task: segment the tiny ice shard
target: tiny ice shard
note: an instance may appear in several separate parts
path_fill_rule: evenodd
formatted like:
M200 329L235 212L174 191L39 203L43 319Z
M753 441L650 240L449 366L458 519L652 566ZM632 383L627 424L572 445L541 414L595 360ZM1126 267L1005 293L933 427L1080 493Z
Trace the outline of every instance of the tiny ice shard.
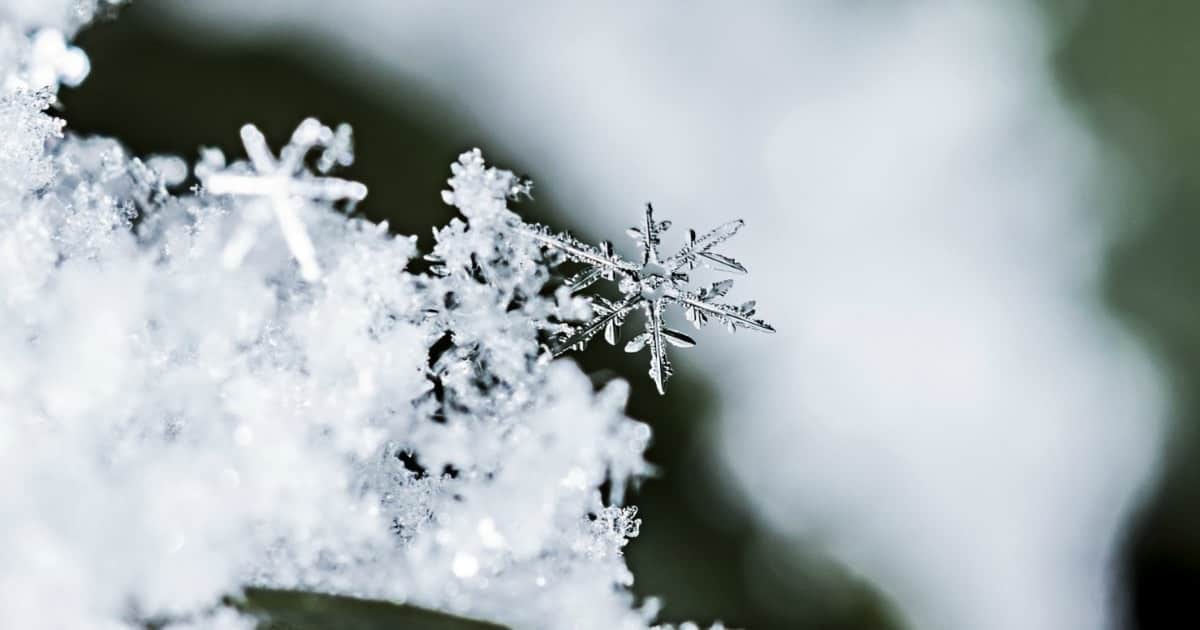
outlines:
M302 277L309 282L319 279L321 271L312 242L298 212L298 206L307 201L361 201L367 194L366 186L358 182L333 177L315 176L304 165L305 156L315 147L324 150L317 169L323 174L335 165L349 165L352 161L349 126L341 125L336 133L313 118L307 118L299 125L277 159L271 152L261 131L252 124L244 125L240 132L252 169L222 168L198 169L198 175L210 193L255 197L267 201L280 227L287 245L300 267ZM260 222L251 216L226 246L222 259L227 268L237 268L256 240Z
M690 347L696 344L690 336L666 326L663 316L667 305L681 306L687 318L697 329L714 319L726 325L731 332L741 328L773 333L775 328L756 318L754 301L737 306L715 301L727 294L734 281L724 280L698 290L689 290L687 272L698 266L742 274L747 270L734 259L714 252L715 247L735 235L745 223L741 220L730 221L701 236L690 230L687 243L672 256L662 260L658 250L662 234L671 226L670 221L655 221L652 205L647 204L643 224L627 231L642 248L641 264L626 260L615 253L611 242L603 242L597 247L582 242L567 234L557 234L540 225L526 225L523 231L545 247L557 251L569 261L583 264L585 268L565 282L572 294L582 291L601 279L617 282L621 297L615 301L598 296L592 297L593 317L560 340L552 351L555 356L584 347L601 330L608 343L616 345L620 326L632 311L641 308L645 315L644 330L625 345L626 352L637 352L648 347L651 354L649 374L661 395L673 370L665 352L667 345Z

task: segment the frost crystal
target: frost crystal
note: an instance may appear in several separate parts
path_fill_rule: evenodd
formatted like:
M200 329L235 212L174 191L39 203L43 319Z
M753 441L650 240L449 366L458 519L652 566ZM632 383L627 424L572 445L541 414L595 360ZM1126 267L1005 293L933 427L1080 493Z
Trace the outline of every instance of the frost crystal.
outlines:
M592 298L593 318L562 337L551 351L556 356L583 347L601 331L608 342L615 345L620 327L631 312L640 308L645 315L644 330L626 344L625 351L633 353L649 347L651 357L649 374L661 395L673 370L665 352L667 345L690 347L696 344L691 337L666 325L663 313L668 305L678 305L697 329L712 320L724 323L732 333L740 327L773 334L774 329L764 321L755 318L755 301L735 306L716 301L728 293L734 281L725 280L697 290L688 289L689 272L697 266L737 273L746 273L746 268L733 259L713 251L717 246L735 235L744 224L741 220L730 221L701 236L689 229L687 243L672 256L662 260L658 250L662 235L672 224L668 221L656 221L651 204L647 204L643 224L629 229L628 233L642 248L642 263L630 262L616 254L611 242L603 242L597 247L582 242L567 234L557 234L541 225L524 225L521 232L568 260L583 265L584 269L565 281L570 294L582 291L602 279L616 281L621 297L614 301L598 295Z
M352 162L348 125L341 125L337 133L310 117L299 125L277 160L272 154L261 131L251 123L242 127L240 134L252 168L252 172L240 165L223 170L220 156L197 173L210 193L254 197L269 204L289 248L299 265L304 279L311 282L320 278L321 271L311 239L299 215L300 208L308 201L332 201L347 200L354 204L366 197L367 189L363 184L334 177L314 177L305 168L304 159L312 148L324 148L317 169L324 174L336 164L347 165ZM258 205L253 205L243 226L224 250L223 259L226 268L237 268L254 243L265 214Z
M115 139L76 137L46 112L67 72L52 62L51 86L0 93L0 363L0 618L6 628L250 628L255 622L222 604L246 586L309 590L406 602L518 627L645 630L654 608L635 604L622 548L640 527L622 492L645 473L649 428L623 414L629 386L618 380L599 389L570 361L546 361L540 342L587 315L587 301L548 288L551 278L539 241L524 234L508 202L529 192L529 182L487 165L475 150L455 162L446 197L462 214L435 233L429 273L409 269L418 241L348 215L333 204L365 197L363 185L323 175L352 159L351 129L305 120L276 158L255 126L241 130L250 162L227 165L218 150L205 151L195 170L204 188L180 192L188 166L175 156L134 156ZM29 85L33 28L0 22L0 85ZM17 7L35 17L63 13L47 27L70 33L75 12L32 1ZM282 231L258 230L273 214Z

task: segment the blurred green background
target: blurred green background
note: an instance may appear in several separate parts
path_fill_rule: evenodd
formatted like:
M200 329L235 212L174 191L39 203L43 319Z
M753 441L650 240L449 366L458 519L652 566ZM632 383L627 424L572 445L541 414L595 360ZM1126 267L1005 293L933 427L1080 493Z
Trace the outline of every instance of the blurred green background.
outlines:
M1200 403L1200 189L1200 43L1200 3L1185 1L1149 1L1093 0L1069 12L1050 2L1052 18L1060 21L1064 34L1056 61L1060 81L1093 131L1112 146L1131 181L1131 192L1121 199L1120 219L1128 224L1127 238L1109 254L1106 295L1112 306L1143 338L1170 373L1175 422L1167 441L1164 477L1128 533L1122 559L1122 582L1131 599L1131 628L1200 628L1195 599L1200 590Z
M1044 1L1045 17L1058 30L1056 64L1062 86L1088 125L1109 146L1128 181L1117 218L1129 227L1108 261L1107 290L1111 307L1142 335L1171 373L1176 415L1164 478L1132 525L1121 555L1120 584L1130 602L1128 626L1145 629L1199 627L1191 600L1200 590L1200 405L1200 300L1200 180L1191 174L1200 168L1200 93L1195 76L1200 68L1200 3L1180 0L1057 2ZM233 156L241 155L236 132L244 122L254 122L278 143L307 115L355 126L358 162L343 174L366 183L372 193L360 210L373 220L388 220L396 232L419 235L427 247L429 230L454 214L438 197L452 160L464 149L480 145L490 161L534 177L537 200L520 206L524 216L570 230L589 241L601 236L576 229L557 207L561 197L552 183L538 178L539 168L454 114L455 108L400 80L358 83L338 74L311 50L319 44L298 39L267 39L243 46L208 47L163 30L148 2L135 2L118 19L92 27L78 39L93 61L93 73L81 88L62 93L63 113L74 131L121 137L137 154L172 153L194 158L201 145L217 145ZM823 555L818 548L773 554L771 536L722 498L699 446L711 424L712 390L681 361L669 397L656 395L640 361L603 345L578 358L588 371L623 375L634 385L629 414L652 423L656 440L648 456L662 471L631 496L645 521L641 536L627 548L638 594L662 596L666 620L714 621L752 628L899 629L890 605L875 589ZM760 560L779 557L777 566ZM724 511L713 519L713 505Z

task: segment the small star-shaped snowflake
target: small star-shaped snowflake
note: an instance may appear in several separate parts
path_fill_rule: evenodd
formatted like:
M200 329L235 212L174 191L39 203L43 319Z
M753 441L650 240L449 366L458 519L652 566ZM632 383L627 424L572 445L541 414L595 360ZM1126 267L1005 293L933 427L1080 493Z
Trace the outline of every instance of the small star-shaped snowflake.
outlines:
M358 182L332 177L315 177L305 168L304 159L313 148L321 148L323 152L318 161L317 170L324 174L336 164L349 165L353 158L350 140L350 127L342 124L336 132L310 117L299 125L277 160L271 152L261 131L251 123L241 127L240 135L253 170L224 169L224 159L218 151L206 168L198 169L198 175L210 193L257 197L268 201L290 251L300 266L302 277L309 282L319 279L321 272L314 247L297 209L304 201L361 201L367 194L366 186ZM227 268L237 268L253 245L262 222L262 214L253 214L225 247L222 258Z
M687 272L698 266L745 274L746 268L733 259L712 251L716 246L734 236L745 223L740 220L730 221L699 237L691 230L686 244L672 256L662 260L658 250L662 234L670 227L670 221L655 221L652 206L647 204L643 225L627 231L642 247L642 263L634 263L615 254L612 243L604 242L598 247L581 242L567 234L556 234L540 225L526 226L523 231L545 247L560 254L568 260L583 264L586 268L565 282L572 293L583 290L601 279L616 281L621 297L615 301L598 296L592 298L594 317L563 338L552 351L555 356L583 347L603 329L606 341L615 345L620 325L632 311L641 308L645 315L644 330L625 345L626 352L636 352L648 347L651 354L649 374L661 395L672 372L665 346L689 347L696 344L692 337L664 325L664 311L669 304L682 307L688 320L698 329L713 319L722 322L732 331L741 328L773 333L775 329L765 322L754 318L755 305L753 301L736 306L715 301L727 294L734 281L725 280L697 290L689 289Z

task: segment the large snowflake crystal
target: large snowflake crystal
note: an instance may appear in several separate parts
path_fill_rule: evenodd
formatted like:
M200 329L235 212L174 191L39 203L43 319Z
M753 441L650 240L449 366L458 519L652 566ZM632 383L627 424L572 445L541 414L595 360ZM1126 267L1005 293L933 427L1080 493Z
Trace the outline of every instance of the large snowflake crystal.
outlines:
M739 327L773 334L775 328L755 317L755 302L751 301L736 306L716 301L728 293L734 281L724 280L697 290L690 289L688 272L698 265L712 269L744 274L747 270L734 259L714 252L717 246L735 235L745 223L741 220L730 221L701 236L690 230L687 243L672 256L662 260L658 250L662 233L669 229L671 221L655 221L652 205L647 204L643 225L629 229L628 233L642 247L642 261L639 265L615 254L612 242L604 241L597 247L582 242L567 234L557 234L541 225L525 226L524 231L542 245L571 261L584 264L584 269L565 282L571 293L580 292L601 279L615 281L622 296L614 301L598 295L592 298L593 318L562 338L551 351L555 356L582 348L602 330L607 341L615 346L620 327L630 313L640 307L645 315L644 330L626 344L625 351L633 353L648 347L651 353L649 374L661 395L673 370L665 352L667 345L690 347L696 344L690 336L668 327L664 321L664 311L669 304L682 307L687 318L698 329L713 319L723 323L733 332Z
M313 118L307 118L297 127L290 141L282 150L278 159L272 154L261 131L251 123L243 126L240 133L252 170L239 165L229 169L224 169L224 156L212 149L205 157L207 162L197 173L210 193L255 197L267 201L280 227L287 245L300 267L302 277L309 282L319 279L321 271L312 242L298 212L299 206L308 201L347 201L355 203L365 198L368 189L363 184L334 177L318 177L309 173L304 161L308 153L315 148L323 149L316 167L323 175L335 165L348 166L353 160L349 126L343 124L335 131ZM261 225L271 213L265 212L252 212L225 249L222 260L227 268L237 268L254 243Z

